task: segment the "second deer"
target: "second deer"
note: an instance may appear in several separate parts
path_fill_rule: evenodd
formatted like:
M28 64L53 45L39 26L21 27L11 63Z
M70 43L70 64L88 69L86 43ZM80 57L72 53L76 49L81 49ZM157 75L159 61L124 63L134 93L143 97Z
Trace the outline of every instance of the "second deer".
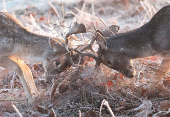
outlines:
M139 28L124 33L120 33L113 36L107 38L101 31L96 31L96 35L94 38L99 46L99 49L97 53L98 54L95 58L97 61L97 65L101 65L99 64L102 63L109 67L118 71L122 73L127 77L129 78L133 78L135 73L134 67L132 65L131 61L132 59L145 57L157 55L163 58L161 65L159 69L162 70L164 74L169 71L170 67L170 15L170 5L168 5L159 10L152 18L150 21ZM160 81L161 78L156 79Z
M60 56L66 53L71 50L73 49L71 48L65 48L65 45L67 45L63 39L55 38L50 37L37 34L34 33L28 30L24 27L22 25L18 20L8 13L4 12L0 12L0 63L0 67L6 68L16 72L20 79L24 88L29 104L30 104L34 101L33 98L33 94L37 95L37 89L33 80L32 74L30 70L26 64L22 61L26 61L34 63L43 63L43 66L45 71L45 75L55 75L60 73L64 71L68 68L73 64L71 60L72 60L70 54L66 54L62 59L58 59ZM70 35L75 33L82 33L86 31L86 30L83 24L79 24L75 23L73 27L69 32L66 37L66 38Z

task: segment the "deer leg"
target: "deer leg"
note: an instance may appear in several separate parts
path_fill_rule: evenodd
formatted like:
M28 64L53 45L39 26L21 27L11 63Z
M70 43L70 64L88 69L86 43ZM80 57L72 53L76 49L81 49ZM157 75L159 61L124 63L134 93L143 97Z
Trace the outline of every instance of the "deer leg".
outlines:
M1 60L0 65L0 66L11 70L18 74L18 75L20 79L26 94L27 100L28 98L28 103L31 104L33 103L33 100L31 91L29 85L28 86L27 82L24 77L23 72L21 68L18 64L7 57L0 57L0 62Z
M37 89L35 85L35 82L34 82L32 74L30 69L23 61L16 59L18 58L13 57L9 57L9 58L18 64L22 70L25 80L27 81L30 87L32 94L36 95L35 96L39 95L37 93Z

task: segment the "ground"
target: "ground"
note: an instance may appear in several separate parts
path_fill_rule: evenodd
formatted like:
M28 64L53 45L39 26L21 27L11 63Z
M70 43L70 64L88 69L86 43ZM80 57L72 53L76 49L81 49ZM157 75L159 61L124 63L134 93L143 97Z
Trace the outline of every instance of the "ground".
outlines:
M104 105L101 109L102 102L104 99L108 102L111 109L116 117L132 117L130 116L139 117L166 117L170 116L170 105L169 88L170 84L169 81L170 77L168 73L158 84L151 88L156 74L161 71L157 71L161 62L161 58L154 56L155 57L150 57L132 60L134 68L135 66L136 73L135 77L131 79L127 78L120 73L105 66L106 65L101 65L99 70L95 70L94 66L96 62L92 59L85 59L83 65L79 67L72 67L66 71L57 76L58 75L52 77L51 81L45 83L43 75L44 71L41 64L35 64L26 62L33 74L35 83L38 89L39 97L37 97L35 102L31 107L27 105L27 101L25 95L22 85L16 73L4 68L0 68L0 116L11 117L19 116L15 109L11 106L13 105L17 108L23 117L53 117L57 116L62 117L77 117L81 114L82 117L98 117L101 111L102 117L110 117L111 115L109 108ZM68 30L68 27L75 21L85 24L88 29L89 30L93 29L94 24L99 29L105 29L104 23L108 27L113 24L119 26L120 28L119 32L123 32L137 28L149 21L150 18L162 7L169 4L167 0L109 0L105 1L101 0L81 1L77 0L68 2L59 0L51 0L51 3L44 0L29 1L23 0L4 0L0 2L0 11L8 11L20 20L25 27L36 33L62 38ZM73 36L72 41L75 47L78 44L83 44L90 39L90 33L86 34ZM98 50L98 46L94 44L94 50ZM31 19L30 15L34 16ZM93 11L97 13L96 15Z

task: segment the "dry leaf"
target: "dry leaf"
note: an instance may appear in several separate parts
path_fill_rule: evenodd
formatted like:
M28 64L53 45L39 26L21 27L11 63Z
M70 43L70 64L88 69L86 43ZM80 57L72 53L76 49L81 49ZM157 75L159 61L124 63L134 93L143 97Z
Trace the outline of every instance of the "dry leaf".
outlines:
M36 107L37 110L42 113L47 114L48 114L48 109L47 109L43 106L41 106L37 104Z
M108 81L107 84L110 89L113 85L113 82L112 81Z
M125 106L126 104L126 99L123 99L120 103L119 105L121 106Z
M170 85L170 77L168 75L163 82L163 85L166 86L166 87Z
M0 117L4 117L3 113L0 113Z
M170 111L159 111L159 112L153 115L152 117L170 117Z
M7 112L13 112L14 110L12 106L12 103L9 101L4 101L2 105L2 108Z
M152 102L148 100L148 101L143 100L142 104L138 107L133 110L137 111L141 111L134 116L141 117L148 117L148 114L150 114L152 110L151 111L152 103Z
M52 109L49 113L48 117L56 117L54 111Z
M168 110L170 107L170 102L166 100L162 102L161 102L159 110L162 111L168 111Z
M141 91L141 96L143 97L147 95L148 93L148 89L142 88Z
M59 86L59 93L61 93L61 94L65 92L69 89L69 85L68 85L64 83L60 83Z
M38 19L40 20L44 20L47 19L43 16L42 16Z

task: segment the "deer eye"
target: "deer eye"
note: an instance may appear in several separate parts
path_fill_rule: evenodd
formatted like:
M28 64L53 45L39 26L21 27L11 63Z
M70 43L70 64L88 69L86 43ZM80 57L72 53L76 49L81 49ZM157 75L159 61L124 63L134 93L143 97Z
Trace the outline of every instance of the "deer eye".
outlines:
M60 61L56 61L56 66L60 65Z
M108 59L107 63L108 65L112 65L112 64Z

